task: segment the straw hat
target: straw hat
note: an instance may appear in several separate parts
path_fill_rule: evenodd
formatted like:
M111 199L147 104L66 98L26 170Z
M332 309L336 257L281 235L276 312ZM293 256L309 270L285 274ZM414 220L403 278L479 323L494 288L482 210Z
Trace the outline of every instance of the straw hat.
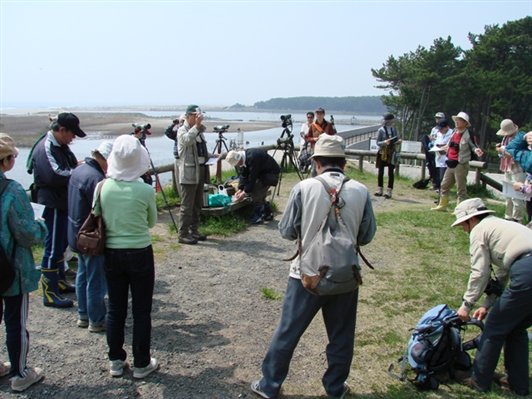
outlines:
M463 120L467 123L467 127L470 127L471 125L469 120L469 116L467 113L460 111L457 115L453 115L452 118L455 123L456 123L456 119L459 118Z
M235 166L243 159L243 151L236 151L232 150L227 153L225 159L230 165Z
M150 159L147 150L143 147L138 139L130 135L120 135L115 141L108 159L108 169L107 173L108 177L118 180L127 181L135 181L150 169Z
M18 155L19 152L17 146L16 148L14 140L7 134L5 133L0 133L0 160L4 159L11 155Z
M468 199L458 204L455 209L453 213L456 217L456 221L452 225L451 227L454 227L462 223L475 216L486 214L492 214L496 212L488 209L480 198L471 198L473 199Z
M518 126L514 124L512 120L510 119L504 119L500 124L500 130L497 131L496 135L501 136L511 136L517 132L518 130Z
M314 149L314 153L311 158L318 157L326 157L341 158L345 158L345 145L341 136L335 135L321 134L318 139L315 145Z

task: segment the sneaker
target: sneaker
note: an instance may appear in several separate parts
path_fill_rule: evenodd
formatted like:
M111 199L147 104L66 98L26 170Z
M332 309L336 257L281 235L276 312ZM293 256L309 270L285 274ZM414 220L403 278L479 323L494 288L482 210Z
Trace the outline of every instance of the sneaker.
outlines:
M349 394L351 390L347 383L345 381L344 383L344 389L341 395L337 397L335 396L327 396L331 399L345 399L347 395L348 394Z
M263 216L263 220L266 221L271 221L275 218L274 217L273 213L268 213L270 214L264 214Z
M32 385L39 382L44 378L44 375L41 368L27 368L25 377L16 376L11 379L11 389L16 392L22 392L28 388Z
M489 388L484 388L478 385L478 384L474 378L472 377L463 379L461 383L469 388L478 392L484 393L489 391Z
M89 323L88 330L89 332L94 333L106 332L106 327L105 323L95 324Z
M0 364L0 377L2 377L6 376L10 373L11 367L11 363L9 362L3 362L1 363Z
M147 376L151 373L159 368L159 365L156 359L152 357L149 364L145 367L141 368L134 368L133 377L138 379L143 378Z
M178 238L178 242L183 244L192 245L193 245L197 244L198 240L189 235L190 236L183 236Z
M78 319L77 322L77 326L80 328L85 328L89 327L89 321L85 319Z
M119 360L113 360L109 362L110 368L110 375L113 377L119 377L123 375L124 369L129 367L129 365L127 361L118 359Z
M251 224L254 225L263 223L263 219L262 215L258 215L257 217L256 215L252 217L250 221Z
M264 392L262 390L260 386L260 380L256 380L252 382L250 387L251 391L265 399L270 399L270 397Z

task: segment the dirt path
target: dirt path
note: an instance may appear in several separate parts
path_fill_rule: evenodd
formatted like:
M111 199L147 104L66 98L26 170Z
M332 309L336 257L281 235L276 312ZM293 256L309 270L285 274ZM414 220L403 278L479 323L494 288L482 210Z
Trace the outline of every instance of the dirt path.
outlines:
M168 232L168 215L162 212L158 225L154 229L156 261L156 279L152 318L152 351L161 364L160 371L141 381L134 381L130 371L122 378L111 378L108 374L107 349L105 335L92 333L76 327L76 309L58 310L43 307L38 292L31 295L29 328L31 336L29 364L43 368L46 374L44 382L31 388L23 395L11 394L7 379L0 379L0 398L18 398L122 398L252 398L248 383L260 375L260 365L279 317L282 300L269 300L262 297L261 288L269 288L283 294L288 276L288 263L280 260L294 252L294 244L281 239L277 230L277 221L249 228L244 232L228 238L211 237L207 242L194 246L177 245L175 236ZM310 398L325 394L320 381L326 365L324 352L326 336L321 318L317 316L295 353L288 379L284 386L284 396L291 398ZM361 292L357 337L375 333L370 330L372 310L365 299L375 290L383 289L378 275L387 272L383 260L390 256L382 246L383 236L378 238L363 251L381 271L376 273L365 272L365 283ZM370 354L356 348L352 375L349 380L358 393L371 394L374 382L366 378L372 367ZM374 205L377 210L408 206L416 203L429 207L430 195L421 200L399 194L396 200L375 199ZM283 210L292 181L284 179L281 196L277 201ZM131 341L132 319L127 320L126 351L131 355ZM6 359L7 355L2 344L0 360ZM5 343L5 332L1 328L0 341Z

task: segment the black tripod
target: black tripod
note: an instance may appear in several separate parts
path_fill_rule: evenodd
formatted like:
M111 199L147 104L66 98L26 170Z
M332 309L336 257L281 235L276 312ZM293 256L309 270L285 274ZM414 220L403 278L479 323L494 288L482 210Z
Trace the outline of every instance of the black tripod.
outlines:
M218 134L218 138L216 141L214 148L212 152L214 154L221 154L225 148L225 153L229 151L228 147L226 143L226 138L222 134L229 128L229 124L221 127L215 127L214 129ZM221 166L221 162L219 161L216 168L216 183L219 184L221 183L221 172L222 174Z
M281 160L280 167L280 171L278 183L276 187L273 192L272 199L275 194L279 195L283 174L283 172L291 166L296 172L301 181L303 177L296 161L293 139L293 135L291 133L292 129L292 125L290 124L285 126L283 131L281 135L277 140L277 146L273 154L274 159L277 150L283 150L283 154Z

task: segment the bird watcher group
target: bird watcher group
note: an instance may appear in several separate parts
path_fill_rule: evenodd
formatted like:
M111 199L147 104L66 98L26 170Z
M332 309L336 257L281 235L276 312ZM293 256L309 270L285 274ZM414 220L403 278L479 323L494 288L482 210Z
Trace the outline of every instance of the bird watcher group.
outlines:
M151 352L151 322L155 267L150 230L158 221L154 187L143 179L153 166L140 134L122 135L112 141L104 141L85 159L79 162L68 146L76 137L86 137L76 114L60 113L31 151L29 166L33 174L32 200L44 209L33 206L23 186L5 175L13 168L19 152L11 135L0 133L0 246L3 254L2 281L7 281L6 264L12 268L9 284L0 294L0 320L5 323L8 361L0 362L0 377L10 378L11 390L20 393L44 378L43 369L28 366L29 334L27 327L30 293L41 286L44 306L61 309L75 306L68 293L75 292L77 300L77 327L106 335L109 376L120 377L129 371L136 380L146 378L160 367ZM353 358L360 280L359 248L373 241L377 227L369 188L345 175L346 158L344 142L321 108L309 113L300 138L308 147L312 176L295 184L277 227L282 238L296 242L298 251L292 259L279 321L262 362L260 376L251 382L250 390L260 398L279 398L296 346L317 313L321 311L327 334L326 364L321 383L330 398L346 398L351 389L347 383ZM485 323L471 373L462 382L478 392L489 392L493 381L524 397L529 394L529 338L526 330L532 325L532 230L522 224L525 207L531 220L530 203L508 199L504 219L495 216L480 198L467 199L466 179L472 152L479 156L483 153L469 134L469 116L463 111L452 117L455 127L452 131L443 113L436 114L436 125L426 143L427 149L435 147L433 162L428 162L434 189L441 195L435 211L444 211L449 204L449 190L456 182L458 194L454 226L460 226L470 237L471 273L457 314L463 321L473 317ZM207 151L202 111L197 105L191 105L164 133L175 142L174 153L181 202L177 236L181 244L196 245L209 238L199 231L204 184L209 180L208 160L214 156ZM280 169L274 158L260 149L239 149L218 156L236 168L240 178L234 200L250 199L253 209L250 223L257 224L275 218L270 204L266 199L268 188L278 185ZM500 168L517 192L532 197L532 132L525 134L510 120L503 120L498 134L503 139L497 150L501 155ZM328 278L345 254L336 254L335 261L316 260L316 274L308 276L306 255L325 225L345 229L352 252L345 281L354 281L329 295L312 288L323 283L337 284L337 280ZM386 114L377 135L377 195L391 200L400 141L393 114ZM89 255L77 248L77 234L91 212L101 217L105 225L105 252L100 255ZM125 324L130 294L133 314L132 362L125 349ZM78 262L75 285L68 283L67 246L77 254ZM31 251L34 244L44 244L43 256L37 268ZM505 374L495 373L503 347ZM501 287L498 292L484 293L492 279ZM384 169L388 167L388 185L384 190ZM305 282L308 277L315 283L311 289Z

